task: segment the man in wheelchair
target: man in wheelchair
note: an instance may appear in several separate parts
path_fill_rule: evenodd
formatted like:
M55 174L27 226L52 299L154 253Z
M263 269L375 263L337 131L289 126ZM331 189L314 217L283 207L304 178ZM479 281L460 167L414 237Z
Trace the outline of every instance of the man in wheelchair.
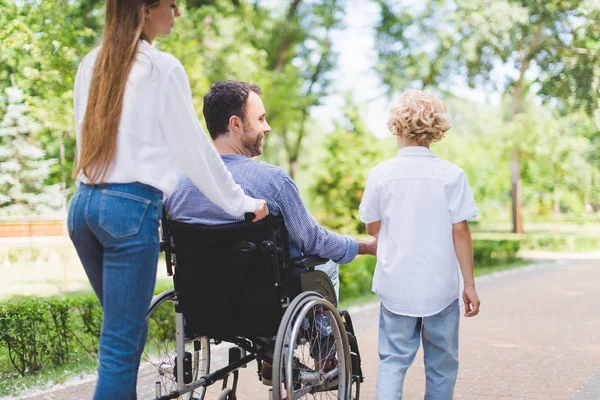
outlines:
M376 254L376 241L360 241L348 236L332 232L319 225L307 209L294 182L282 168L253 160L262 153L263 139L272 130L267 122L265 108L259 96L261 92L259 86L237 81L226 81L213 84L209 92L205 95L203 111L208 129L217 150L236 183L250 196L266 199L271 215L282 217L287 233L289 257L316 256L330 261L316 267L327 274L335 287L336 297L339 289L338 264L346 264L353 260L357 254ZM187 224L219 225L241 222L238 218L231 216L215 205L185 177L180 181L172 195L165 202L169 220ZM335 367L336 359L324 353L323 346L312 346L310 352L318 365L325 371ZM318 318L312 325L323 325L312 329L319 329L326 342L331 337L331 330L323 319ZM271 365L264 363L261 372L263 383L270 384L271 376ZM229 271L232 279L235 272ZM299 269L301 273L308 269Z
M282 168L253 160L262 153L263 142L265 137L271 130L266 118L265 108L259 96L261 92L258 86L236 81L226 81L213 84L209 92L205 95L203 111L208 130L221 157L236 182L251 196L264 196L256 198L265 198L272 214L282 216L289 235L290 256L313 255L325 258L332 261L320 268L327 272L335 286L339 284L337 276L338 264L346 264L353 260L357 254L376 254L376 241L358 241L348 236L337 234L319 226L306 207L294 182ZM185 223L215 225L240 221L241 219L230 215L215 205L198 190L189 179L184 178L177 186L174 192L166 201L169 219Z

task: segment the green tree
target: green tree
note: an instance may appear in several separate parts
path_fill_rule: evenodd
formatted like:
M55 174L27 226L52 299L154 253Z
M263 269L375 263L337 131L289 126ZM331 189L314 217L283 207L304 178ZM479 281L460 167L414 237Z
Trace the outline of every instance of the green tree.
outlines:
M0 0L0 83L0 93L12 86L12 78L23 91L29 105L29 110L33 118L44 123L34 137L48 158L60 160L50 167L49 184L62 182L63 189L72 184L70 173L74 156L74 128L72 108L72 93L75 73L80 60L91 48L98 38L103 6L101 2L90 0L77 0L66 2L58 0L39 1L33 0L25 0L17 2L12 0Z
M40 126L28 114L22 91L17 86L6 89L6 110L0 123L0 213L7 215L22 215L34 213L42 213L59 209L61 205L60 187L56 185L45 186L45 182L49 174L50 166L57 160L45 159L44 151L35 144L34 135Z
M512 120L523 111L523 100L530 89L529 78L540 86L539 94L560 100L565 104L584 105L589 113L598 108L598 90L590 90L588 77L597 76L597 53L599 16L597 2L569 0L429 0L421 6L405 11L398 11L398 1L380 0L381 18L377 31L377 45L380 61L377 68L391 92L404 89L407 83L419 87L431 85L447 90L462 79L472 86L491 88L493 72L502 77L496 85L512 97L507 119ZM523 142L515 141L511 157L511 169L513 228L515 232L522 232L521 210L521 159ZM566 75L572 77L564 83Z
M266 143L264 157L267 161L284 166L294 177L298 168L298 164L309 130L312 107L319 105L324 97L329 95L330 73L335 65L335 55L332 50L330 38L332 31L340 26L344 10L342 0L329 0L309 1L295 0L270 8L246 1L215 0L207 2L189 2L182 10L184 16L177 21L175 34L167 38L159 38L161 48L172 53L180 59L185 66L191 81L197 112L201 115L202 98L212 82L227 79L243 80L258 83L263 90L263 97L273 131Z
M314 180L310 188L310 192L316 212L316 217L319 222L331 229L346 234L365 233L365 228L358 215L358 211L369 172L376 165L386 159L391 158L396 151L397 146L391 138L385 140L377 138L369 132L361 118L358 107L348 101L344 111L344 121L337 124L336 129L324 138L324 153L321 158L316 164Z

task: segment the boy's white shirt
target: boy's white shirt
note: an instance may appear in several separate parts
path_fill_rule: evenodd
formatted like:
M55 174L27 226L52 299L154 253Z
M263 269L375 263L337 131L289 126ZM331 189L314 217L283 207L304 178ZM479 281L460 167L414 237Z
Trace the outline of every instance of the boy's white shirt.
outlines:
M370 173L359 210L361 220L365 223L382 221L378 239L377 262L372 289L380 299L385 308L395 314L417 317L423 317L437 314L458 298L462 300L463 281L454 248L452 230L453 224L476 217L478 213L467 177L463 170L450 162L438 158L426 147L413 146L403 148L396 157L377 165Z

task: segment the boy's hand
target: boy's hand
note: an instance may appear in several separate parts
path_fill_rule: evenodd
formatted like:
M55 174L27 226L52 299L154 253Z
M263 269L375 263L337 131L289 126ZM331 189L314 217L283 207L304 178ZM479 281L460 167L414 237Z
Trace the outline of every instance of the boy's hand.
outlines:
M479 312L480 306L480 301L474 286L465 286L463 293L463 298L465 309L465 317L472 317L476 316Z

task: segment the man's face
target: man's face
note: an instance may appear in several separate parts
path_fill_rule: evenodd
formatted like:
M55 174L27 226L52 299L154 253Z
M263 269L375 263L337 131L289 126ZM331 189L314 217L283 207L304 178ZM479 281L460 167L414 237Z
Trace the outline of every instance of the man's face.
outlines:
M264 136L272 130L266 120L266 113L263 102L255 92L250 92L246 105L245 113L245 117L243 121L243 125L244 129L241 138L242 144L246 152L249 157L256 157L262 153Z

